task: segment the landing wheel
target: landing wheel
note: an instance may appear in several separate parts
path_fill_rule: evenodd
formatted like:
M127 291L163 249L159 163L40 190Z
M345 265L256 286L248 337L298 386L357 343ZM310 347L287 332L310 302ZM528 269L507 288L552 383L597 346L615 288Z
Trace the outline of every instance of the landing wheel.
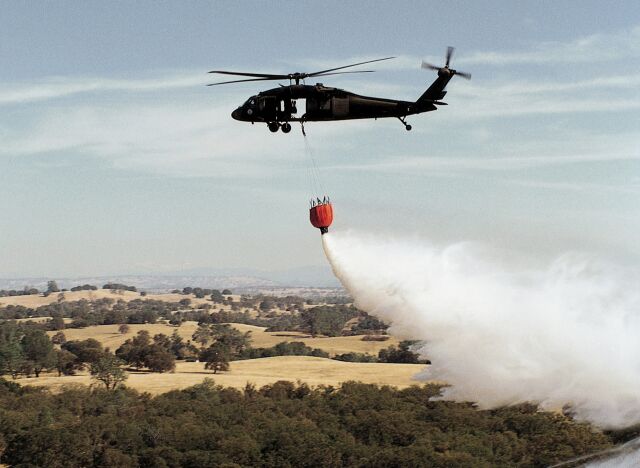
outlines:
M287 122L286 122L282 124L281 129L283 133L288 133L290 132L292 128L290 124Z
M397 117L405 127L406 130L409 131L412 129L412 126L406 123L406 116L404 117Z
M277 132L280 126L279 126L278 122L269 122L268 125L269 130L274 133Z

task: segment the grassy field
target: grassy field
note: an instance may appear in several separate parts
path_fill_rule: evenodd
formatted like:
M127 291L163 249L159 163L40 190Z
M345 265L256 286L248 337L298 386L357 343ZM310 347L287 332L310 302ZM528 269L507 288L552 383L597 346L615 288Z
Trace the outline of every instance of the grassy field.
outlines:
M91 301L104 298L110 298L114 300L120 300L129 301L137 299L147 299L160 300L168 302L178 302L183 299L189 298L192 304L213 304L208 298L199 299L192 295L174 294L170 293L164 294L148 294L142 297L139 292L124 291L112 292L109 290L99 289L94 291L67 291L63 293L53 293L46 297L41 295L30 295L20 296L0 297L0 306L17 305L32 308L50 304L58 301L60 294L64 294L64 300L68 302L84 299ZM220 304L216 304L216 309L225 308ZM239 301L239 296L233 295L234 301Z
M217 384L241 388L248 382L261 386L280 380L302 381L312 385L337 385L348 380L357 380L368 383L405 387L415 383L412 378L424 365L369 363L350 363L320 358L296 356L277 357L231 362L231 371L215 375L210 371L206 371L202 363L178 361L175 373L165 373L130 372L127 383L130 387L155 394L194 385L206 378L214 378ZM395 337L383 342L362 340L362 336L314 337L298 332L266 332L263 327L241 324L230 324L241 332L251 332L252 347L271 347L283 341L301 341L313 348L319 348L333 355L350 352L367 353L375 355L382 349L398 343ZM152 336L159 333L170 335L176 330L186 340L190 340L197 327L197 322L185 322L179 328L164 323L152 324L131 324L126 335L118 332L119 325L103 325L77 329L71 328L63 330L67 340L96 339L112 351L142 330L147 330ZM115 300L154 299L173 302L189 297L193 304L212 302L178 294L164 294L141 296L137 293L126 291L114 293L108 290L64 292L64 301L76 301L81 299L94 300L102 298L111 298ZM85 372L74 376L57 377L56 373L42 374L40 378L20 378L19 383L46 386L55 389L68 384L92 384L90 376ZM58 294L53 294L48 297L36 296L17 296L0 298L0 304L14 304L33 308L58 301ZM47 332L51 336L57 332Z
M284 341L302 341L308 346L322 349L332 355L353 352L377 354L379 350L398 343L398 339L392 338L384 342L368 341L362 341L362 335L333 337L320 337L312 338L305 334L294 332L266 332L264 327L241 324L230 324L234 327L243 332L251 331L252 347L270 347ZM197 327L197 323L192 321L177 327L165 324L131 324L129 332L125 334L118 333L118 325L103 325L77 329L67 329L63 331L68 340L83 340L89 338L95 338L114 352L125 340L134 336L141 330L147 330L152 336L160 333L171 335L175 329L186 340L190 340ZM51 337L55 332L47 332Z
M412 378L424 365L372 363L350 363L321 358L297 356L282 356L278 357L231 362L231 371L215 375L210 371L205 371L203 363L177 361L176 373L165 373L131 372L127 383L130 387L156 394L197 384L207 377L213 377L218 384L240 388L248 382L261 386L280 380L302 381L312 385L337 385L348 380L357 380L368 383L405 387L415 383ZM251 331L252 347L270 347L282 341L303 341L309 346L322 349L333 355L352 351L376 354L380 349L397 343L398 339L392 338L384 342L362 341L362 336L320 337L312 338L297 332L266 332L264 328L241 324L230 324L242 332ZM170 335L175 329L186 339L190 339L197 327L197 322L185 322L180 328L164 324L129 325L130 331L125 334L118 333L118 325L106 325L64 330L67 340L96 339L114 352L126 339L133 337L139 330L147 330L152 335L160 333ZM20 378L19 383L46 386L55 389L67 384L91 384L90 376L85 372L78 375L59 377L54 373L44 374L39 378ZM51 335L56 332L47 332Z
M213 378L217 384L238 388L242 388L248 383L252 383L259 387L281 380L285 380L294 382L299 380L313 386L330 385L336 386L343 382L351 380L403 388L420 382L413 380L413 376L425 367L423 365L413 364L361 363L349 363L321 358L298 356L275 357L232 362L230 371L216 374L204 369L204 363L188 362L178 362L175 373L164 373L130 372L126 385L137 390L157 394L176 389L184 388L200 383L206 378ZM21 378L16 382L26 385L46 386L54 390L69 384L92 384L91 377L85 373L73 376L58 377L53 374L43 374L38 378Z

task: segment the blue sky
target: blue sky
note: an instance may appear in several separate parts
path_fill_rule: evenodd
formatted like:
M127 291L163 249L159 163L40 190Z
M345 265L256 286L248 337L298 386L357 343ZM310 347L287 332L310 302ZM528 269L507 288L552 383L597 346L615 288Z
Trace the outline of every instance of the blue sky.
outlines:
M394 236L426 238L439 243L473 240L546 258L570 250L587 251L637 264L640 256L637 234L640 230L640 5L636 2L320 2L4 2L0 23L0 277L152 273L202 267L249 267L275 269L324 264L317 232L308 225L308 155L298 127L289 135L269 133L265 127L232 121L229 114L239 103L266 86L249 83L208 89L209 69L275 72L310 71L393 54L399 58L376 65L374 74L323 77L326 84L369 95L415 100L435 77L419 67L421 59L442 64L447 44L457 46L452 67L473 73L473 80L453 79L448 88L447 108L409 118L414 130L407 133L396 120L308 124L308 143L320 168L322 183L336 204L335 228L372 231Z

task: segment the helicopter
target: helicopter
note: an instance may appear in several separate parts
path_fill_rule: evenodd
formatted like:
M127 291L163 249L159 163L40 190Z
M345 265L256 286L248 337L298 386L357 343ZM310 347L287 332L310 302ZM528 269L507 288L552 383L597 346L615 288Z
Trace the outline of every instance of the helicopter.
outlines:
M231 117L235 120L254 123L258 122L267 124L269 130L274 133L280 130L284 133L289 133L292 129L291 122L300 122L304 133L304 123L312 121L331 121L361 119L398 118L408 132L413 128L406 121L407 116L437 110L437 106L448 104L441 101L447 93L445 87L453 76L457 75L470 80L471 74L450 68L450 61L455 47L447 47L445 66L439 67L423 61L421 67L437 71L437 78L415 102L358 95L342 89L326 86L321 83L310 85L304 84L306 79L331 75L361 73L372 73L374 70L338 71L357 66L393 59L397 57L386 57L310 73L302 72L283 74L247 73L221 70L213 70L208 73L217 74L243 76L248 78L207 84L211 86L244 82L279 80L289 80L289 85L263 91L251 97L231 113ZM304 114L298 115L297 100L305 100L306 105Z

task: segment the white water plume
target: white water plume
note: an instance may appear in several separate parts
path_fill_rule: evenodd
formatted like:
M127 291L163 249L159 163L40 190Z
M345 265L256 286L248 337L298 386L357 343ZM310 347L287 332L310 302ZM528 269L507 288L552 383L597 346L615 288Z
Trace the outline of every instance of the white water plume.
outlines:
M425 340L419 352L433 363L417 377L447 382L444 398L476 402L483 408L534 401L546 409L554 410L569 406L578 419L590 421L604 427L621 427L640 422L640 292L637 269L612 265L586 255L565 254L544 267L532 267L532 262L507 262L512 253L493 251L471 242L440 247L420 241L395 241L358 234L334 232L323 236L323 246L336 275L354 298L358 307L390 324L390 333L406 339Z

